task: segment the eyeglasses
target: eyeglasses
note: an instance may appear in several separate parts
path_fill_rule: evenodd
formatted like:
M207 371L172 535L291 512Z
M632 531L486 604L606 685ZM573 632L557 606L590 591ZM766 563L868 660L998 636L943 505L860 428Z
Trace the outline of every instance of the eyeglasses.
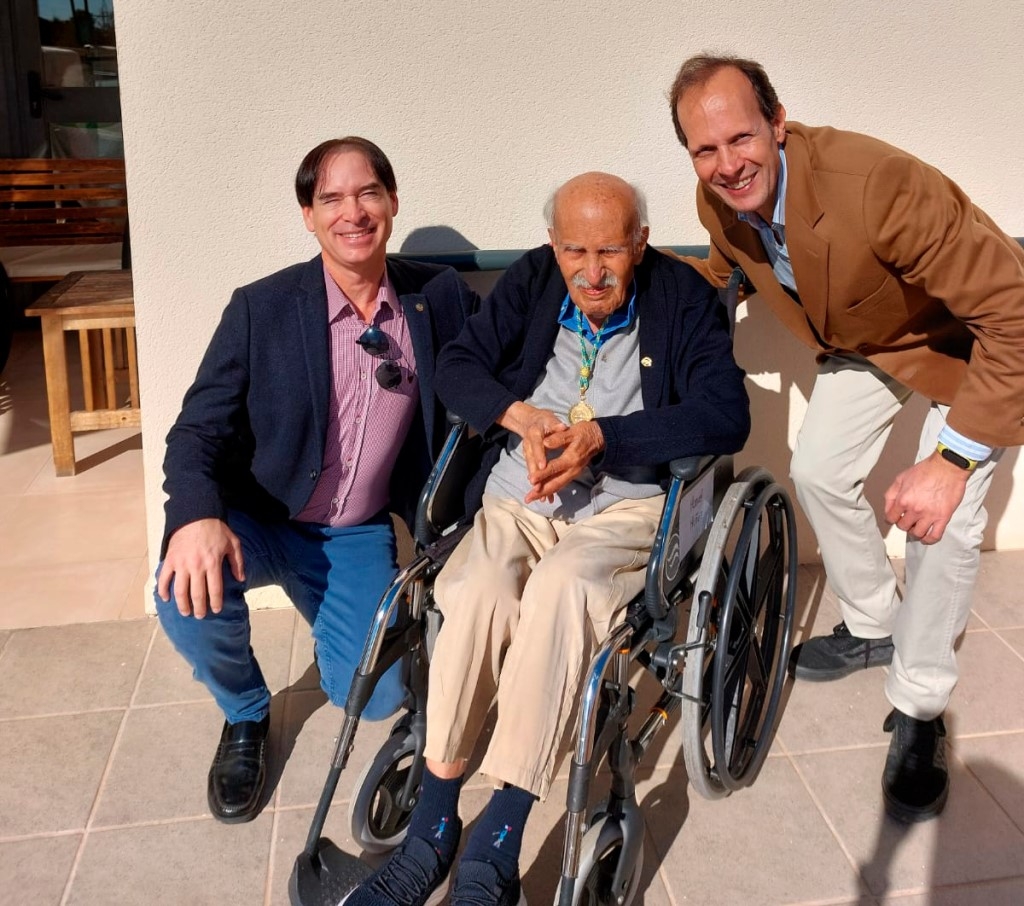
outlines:
M391 390L397 387L401 382L402 376L401 369L397 361L389 357L391 341L387 334L376 326L368 326L356 341L359 346L372 357L385 359L375 369L374 376L379 386L384 389Z

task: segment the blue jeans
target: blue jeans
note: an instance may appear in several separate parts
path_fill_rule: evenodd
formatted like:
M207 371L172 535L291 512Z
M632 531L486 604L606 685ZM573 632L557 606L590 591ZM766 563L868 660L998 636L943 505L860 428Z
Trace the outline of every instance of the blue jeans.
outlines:
M238 582L224 562L224 605L219 615L210 611L202 620L179 614L173 596L166 604L155 594L157 613L172 644L193 668L193 677L207 686L229 723L260 720L269 713L271 695L251 647L249 610L244 595L246 589L279 584L312 629L322 688L334 705L343 705L380 597L397 571L395 538L390 518L384 513L359 526L338 528L297 522L263 524L234 509L228 513L228 525L241 541L246 581ZM379 721L395 713L404 699L399 661L380 680L361 717Z

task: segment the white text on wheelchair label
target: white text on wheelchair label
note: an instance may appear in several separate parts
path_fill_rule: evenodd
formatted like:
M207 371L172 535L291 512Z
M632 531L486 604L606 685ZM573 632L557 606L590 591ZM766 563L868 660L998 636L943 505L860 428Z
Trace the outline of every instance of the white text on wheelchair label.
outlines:
M689 551L700 537L713 524L714 469L709 469L706 474L685 491L679 507L678 523L680 552L684 554Z

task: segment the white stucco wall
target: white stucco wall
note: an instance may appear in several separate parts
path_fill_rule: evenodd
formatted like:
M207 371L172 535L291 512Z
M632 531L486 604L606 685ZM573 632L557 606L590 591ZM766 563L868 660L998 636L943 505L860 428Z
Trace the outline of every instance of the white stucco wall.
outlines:
M1024 4L993 0L936 0L896 4L882 0L853 0L845 4L717 0L606 2L407 0L260 0L229 6L186 0L171 5L115 0L141 370L150 549L155 557L162 525L161 469L163 441L231 288L315 253L316 245L303 228L290 183L304 151L325 138L353 132L372 138L390 154L398 175L401 205L392 246L396 251L415 229L441 225L455 229L479 248L529 247L545 239L540 209L549 189L579 171L603 168L640 183L649 194L654 244L705 243L693 210L693 169L672 134L665 93L682 59L705 48L751 55L765 64L791 119L869 132L914 152L952 175L1011 235L1024 236L1024 124L1019 103ZM754 309L738 331L738 358L752 372L755 430L744 460L761 462L781 476L814 372L810 355ZM1024 468L1014 450L994 492L988 546L1024 547ZM916 425L902 425L882 463L888 476L912 456ZM805 531L803 556L814 557L813 541ZM877 501L885 485L880 476L869 489Z

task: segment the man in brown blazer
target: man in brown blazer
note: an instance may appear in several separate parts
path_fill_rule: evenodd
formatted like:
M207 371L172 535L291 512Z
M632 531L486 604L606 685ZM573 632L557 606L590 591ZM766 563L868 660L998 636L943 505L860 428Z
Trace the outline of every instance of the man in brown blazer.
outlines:
M816 534L830 582L840 601L843 620L831 633L796 646L789 668L799 680L825 681L891 662L885 693L893 708L883 726L892 736L882 780L886 811L901 821L923 821L941 812L949 792L943 713L958 676L953 646L967 622L986 516L984 498L1003 447L1024 443L1024 251L941 172L897 148L860 134L789 123L763 68L752 60L698 55L682 64L669 98L677 136L689 153L699 180L696 207L710 235L710 254L702 269L711 281L723 286L734 264L741 266L764 304L802 341L818 353L819 371L794 451L791 470L798 496ZM917 461L894 478L885 496L885 518L907 532L906 590L902 598L863 485L881 452L896 415L915 391L932 401L921 435Z

